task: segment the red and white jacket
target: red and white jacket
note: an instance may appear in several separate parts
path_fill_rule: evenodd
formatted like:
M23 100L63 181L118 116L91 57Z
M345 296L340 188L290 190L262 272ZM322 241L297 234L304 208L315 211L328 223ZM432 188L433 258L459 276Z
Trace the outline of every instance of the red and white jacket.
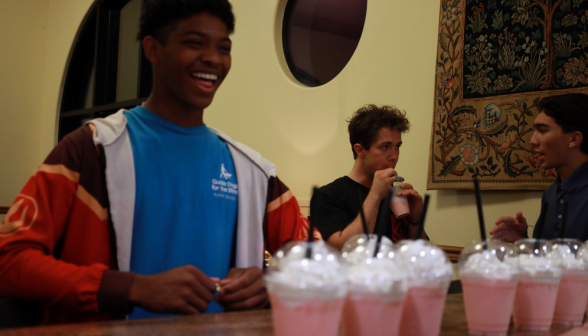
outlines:
M60 323L104 320L122 318L129 310L127 298L134 274L129 272L135 196L135 175L132 150L126 126L126 118L122 110L104 119L96 119L63 138L25 185L0 225L0 298L18 298L37 302L45 311L45 323ZM222 139L228 144L233 159L239 186L237 235L236 240L236 268L263 267L264 249L273 254L277 249L290 240L305 240L308 236L308 223L292 193L276 176L276 167L250 148L211 128ZM315 230L314 239L320 239L320 234Z

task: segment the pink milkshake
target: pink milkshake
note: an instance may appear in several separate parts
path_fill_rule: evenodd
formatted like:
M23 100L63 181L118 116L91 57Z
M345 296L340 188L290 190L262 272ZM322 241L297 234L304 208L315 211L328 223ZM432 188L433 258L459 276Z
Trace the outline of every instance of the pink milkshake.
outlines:
M400 326L400 336L439 336L447 289L453 276L453 270L443 251L433 244L422 240L410 241L405 240L397 244L397 251L407 265L409 275L408 279L409 285Z
M476 241L462 250L459 263L459 271L462 284L466 317L470 334L475 335L507 335L519 273L518 267L516 266L515 251L509 244L496 240ZM512 264L504 261L514 259Z
M391 207L393 214L394 212L395 217L399 219L405 217L410 214L409 205L408 200L406 196L397 196L397 193L401 191L400 184L402 183L394 183L394 186L392 188L392 192L393 196L391 200Z
M343 313L343 325L344 335L358 335L356 336L364 335L368 336L375 335L397 336L404 303L404 298L396 300L387 301L380 298L365 296L350 296L346 301Z
M586 253L581 248L583 242L573 239L556 239L549 242L553 244L553 253L557 253L561 257L564 270L559 287L553 320L553 324L563 325L571 327L581 325L584 317L585 309L588 298L588 263L582 258Z
M344 303L344 299L342 298L329 301L315 300L311 300L299 305L293 304L287 301L283 301L275 295L271 293L270 298L272 309L272 316L274 324L274 330L276 335L285 336L298 336L303 335L308 336L337 335L342 310Z
M322 241L312 243L312 253L310 258L306 258L307 242L290 242L276 252L274 257L270 260L270 266L264 278L270 297L275 336L337 336L348 285L344 270L339 261L339 252Z
M402 322L400 326L400 335L439 335L442 317L448 289L442 286L436 287L411 287L407 294L402 317Z
M470 279L466 276L462 276L461 279L464 296L464 302L466 314L466 318L470 334L477 335L505 335L507 331L510 320L517 283L516 281L497 279L481 279L473 277Z
M514 302L513 315L514 324L518 329L540 331L549 331L553 318L559 285L562 275L562 264L560 256L553 252L553 245L546 240L530 239L523 239L513 243L518 253L518 262L520 277Z
M557 282L549 282L537 281L523 277L518 284L514 301L513 316L514 323L517 328L527 330L545 331L550 329L553 318L559 283Z
M391 241L383 237L377 258L373 256L377 236L370 234L369 239L364 235L356 235L346 242L342 250L343 259L347 267L347 277L349 281L349 291L343 312L343 335L350 336L371 336L376 335L395 336L399 335L399 323L402 313L406 292L406 276L405 265L396 255L393 250L393 246Z

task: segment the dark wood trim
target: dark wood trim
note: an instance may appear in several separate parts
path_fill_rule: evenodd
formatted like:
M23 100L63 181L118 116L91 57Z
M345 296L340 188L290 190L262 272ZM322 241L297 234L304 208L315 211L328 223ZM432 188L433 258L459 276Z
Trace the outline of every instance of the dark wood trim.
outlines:
M142 104L148 98L139 98L135 99L113 103L95 107L73 111L67 112L61 114L61 118L72 117L81 115L85 115L95 113L106 112L123 108L132 107Z
M67 65L67 72L65 76L65 81L63 89L60 110L61 113L84 108L85 102L95 58L96 15L95 13L91 13L85 20L78 34L77 39L72 47L71 57Z
M463 249L463 247L441 245L440 245L439 246L445 253L449 259L452 263L458 263L460 254Z
M116 101L117 83L119 35L120 21L120 9L114 7L106 1L98 5L97 14L96 56L96 67L93 105L98 106L112 103Z
M0 214L7 214L9 207L7 206L0 206Z

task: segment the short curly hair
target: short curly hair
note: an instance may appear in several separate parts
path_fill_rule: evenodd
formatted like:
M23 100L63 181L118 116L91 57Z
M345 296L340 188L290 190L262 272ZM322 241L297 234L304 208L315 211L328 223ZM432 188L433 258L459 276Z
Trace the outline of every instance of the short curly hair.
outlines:
M403 133L408 132L410 128L410 124L406 116L406 112L400 110L393 106L386 105L379 107L373 104L369 104L364 106L355 112L351 118L347 120L351 146L352 151L355 159L357 158L357 154L353 148L354 144L360 144L364 149L368 150L377 138L380 130L383 126L391 129L395 129Z
M174 30L177 23L194 15L206 12L220 19L227 27L230 33L234 33L235 19L231 5L228 0L146 0L143 5L137 38L140 42L147 36L152 36L164 45L170 33Z

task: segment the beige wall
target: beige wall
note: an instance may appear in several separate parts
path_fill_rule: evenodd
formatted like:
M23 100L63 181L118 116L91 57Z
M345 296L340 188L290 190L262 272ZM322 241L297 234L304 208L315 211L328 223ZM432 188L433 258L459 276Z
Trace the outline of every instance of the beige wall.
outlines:
M47 34L47 2L30 0L0 0L0 44L3 48L0 57L0 205L8 205L36 167L41 156L41 143L39 135L42 131L43 103Z
M345 121L357 108L366 103L393 104L406 111L412 125L412 131L405 135L398 171L421 192L425 193L428 152L433 109L433 96L439 0L418 0L406 1L368 0L367 20L361 42L352 59L342 73L327 85L311 89L297 84L285 70L277 30L276 14L283 5L285 0L232 0L237 18L236 32L233 38L233 69L205 115L206 122L254 148L277 165L280 178L294 191L301 203L307 205L312 185L323 185L349 172L353 163ZM26 12L17 20L12 20L11 32L25 30L13 36L1 29L0 42L15 46L9 55L0 54L0 69L4 69L6 63L12 64L11 77L0 76L0 86L3 97L9 97L10 105L0 99L0 160L6 164L0 165L0 205L8 205L31 173L50 149L55 135L55 121L59 90L64 65L76 30L91 2L87 0L19 1L0 2L0 19L16 17L3 9L11 9L8 2L24 11L29 3L44 3L44 9L35 8L36 17ZM441 244L462 246L478 236L474 193L466 191L429 191L432 197L426 228L433 241ZM483 193L486 221L489 227L499 215L515 213L519 209L533 222L538 218L541 192L511 192L489 191ZM46 22L46 34L38 36L24 28L34 29L21 21L33 23ZM36 125L35 132L22 133L30 128L28 120L36 118L42 123ZM45 45L43 54L23 54L30 49L39 50L38 45ZM5 78L16 78L24 83L18 87ZM27 67L36 60L36 72ZM34 47L29 44L31 35L37 42ZM42 103L36 100L40 93L43 98ZM14 95L30 99L13 99ZM43 80L38 82L40 73Z
M284 0L233 1L236 10L237 24L233 48L233 69L205 116L208 123L222 129L235 138L248 144L278 165L278 175L294 192L302 203L307 205L312 185L323 185L349 172L353 164L345 120L358 108L366 103L391 104L405 110L412 124L412 131L403 137L403 145L397 170L424 195L426 187L428 152L433 109L433 98L438 16L440 4L439 0L419 0L405 1L369 0L366 23L361 41L352 59L340 75L324 86L310 89L295 83L285 70L280 47L276 48L276 12ZM427 230L433 241L441 244L462 246L479 236L474 194L468 191L429 191L432 197L427 223ZM538 216L541 192L509 192L489 191L483 193L486 221L489 227L501 214L513 214L520 209L533 223Z

